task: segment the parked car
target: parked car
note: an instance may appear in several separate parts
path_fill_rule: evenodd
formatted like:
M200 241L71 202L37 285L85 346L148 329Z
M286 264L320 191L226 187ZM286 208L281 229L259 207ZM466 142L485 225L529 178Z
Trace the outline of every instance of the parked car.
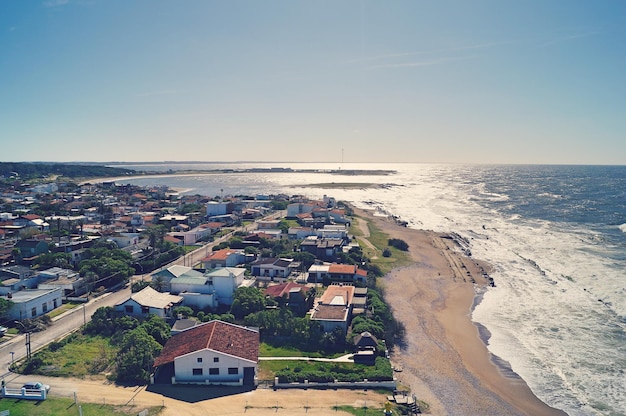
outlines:
M21 387L27 390L35 390L40 391L45 389L46 393L50 391L50 386L37 381L31 381L26 383Z
M0 336L1 336L5 335L8 330L9 329L3 326L0 326Z

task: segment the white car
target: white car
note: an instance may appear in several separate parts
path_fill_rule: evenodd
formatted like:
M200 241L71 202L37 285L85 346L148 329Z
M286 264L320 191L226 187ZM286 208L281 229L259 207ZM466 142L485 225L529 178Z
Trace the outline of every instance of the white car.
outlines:
M0 336L1 336L5 335L8 330L9 329L3 326L0 326Z
M37 381L26 382L22 387L26 390L35 390L40 391L45 389L46 393L50 391L50 386Z

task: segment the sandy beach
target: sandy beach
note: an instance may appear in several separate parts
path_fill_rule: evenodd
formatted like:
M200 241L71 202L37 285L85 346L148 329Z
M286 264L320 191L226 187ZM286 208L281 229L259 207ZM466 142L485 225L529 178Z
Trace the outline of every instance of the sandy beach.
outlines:
M483 271L489 272L489 265L462 254L454 240L434 232L408 229L385 217L375 216L370 212L356 209L355 214L371 222L389 236L402 239L409 244L409 252L415 263L409 266L396 269L382 279L386 299L393 309L394 316L404 324L406 329L406 343L393 349L391 357L393 364L403 370L397 374L399 382L410 388L417 397L430 405L430 413L436 415L565 415L562 411L551 408L537 398L522 379L516 375L495 365L470 316L477 288L488 286L489 282L483 275Z

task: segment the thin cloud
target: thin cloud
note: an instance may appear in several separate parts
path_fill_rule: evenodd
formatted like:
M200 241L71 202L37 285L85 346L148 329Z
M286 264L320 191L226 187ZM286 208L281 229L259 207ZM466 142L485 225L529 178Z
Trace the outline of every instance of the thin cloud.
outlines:
M387 68L400 68L421 67L439 65L448 63L458 61L473 59L473 57L450 57L446 58L438 58L419 61L414 62L396 63L374 65L367 68L371 70Z
M548 41L540 45L541 47L545 47L561 43L572 41L579 39L587 38L593 36L597 36L603 33L599 31L589 31L589 32L569 34L570 35L564 35Z

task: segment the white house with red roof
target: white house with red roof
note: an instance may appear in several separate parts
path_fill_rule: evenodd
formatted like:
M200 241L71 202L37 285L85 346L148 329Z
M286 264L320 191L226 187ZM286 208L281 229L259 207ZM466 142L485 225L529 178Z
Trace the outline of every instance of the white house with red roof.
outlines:
M185 330L173 336L168 340L154 363L155 372L152 378L152 383L220 385L241 386L255 386L260 340L258 330L252 329L221 321L215 320Z
M243 250L227 248L213 251L200 261L204 269L212 269L226 267L234 267L245 262L245 254Z

